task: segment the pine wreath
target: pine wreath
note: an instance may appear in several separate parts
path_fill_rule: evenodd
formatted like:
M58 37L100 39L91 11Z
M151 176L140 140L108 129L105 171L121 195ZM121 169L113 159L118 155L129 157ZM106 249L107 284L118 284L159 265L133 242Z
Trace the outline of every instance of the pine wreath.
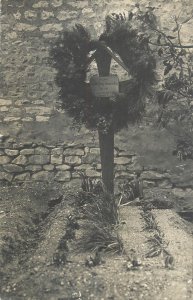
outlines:
M51 57L57 70L56 83L60 88L59 97L61 101L61 106L74 120L77 124L85 124L88 128L106 131L113 123L114 131L116 132L129 124L137 121L141 118L144 111L144 99L147 95L155 79L154 72L156 64L155 59L148 45L148 40L136 30L132 28L131 22L121 15L113 15L116 17L108 16L106 19L106 27L104 33L99 37L99 41L92 40L87 30L80 25L76 25L72 31L64 31L57 40L51 51ZM120 90L124 90L114 98L110 98L105 101L94 97L91 92L90 86L86 81L86 76L89 69L90 61L90 52L98 48L99 43L103 43L119 56L129 71L130 75L132 75L132 79L122 84L120 81Z

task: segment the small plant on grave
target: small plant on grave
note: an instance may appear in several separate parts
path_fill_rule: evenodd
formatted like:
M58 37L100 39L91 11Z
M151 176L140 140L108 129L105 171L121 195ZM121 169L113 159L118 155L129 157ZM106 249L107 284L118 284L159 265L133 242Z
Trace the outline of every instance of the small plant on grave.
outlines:
M67 221L67 228L71 228L73 230L79 230L80 227L77 220L77 217L70 214L69 216L68 214Z
M113 196L109 194L110 193L104 191L103 193L99 195L94 195L93 193L93 201L83 206L82 209L84 215L87 220L97 224L101 224L105 227L111 225L111 226L115 226L119 224L119 219L118 206L115 201Z
M60 240L57 248L53 255L53 264L58 267L61 265L65 265L67 262L67 258L69 250L68 248L66 236L63 236Z
M118 232L119 224L119 219L118 206L114 200L113 196L108 193L104 191L98 195L93 195L93 201L83 206L82 209L84 215L85 221L84 228L84 234L79 242L79 249L86 251L94 251L100 248L107 252L119 253L123 253L123 244L120 236Z
M158 230L156 234L151 238L148 241L151 245L150 251L145 255L147 256L145 257L150 258L158 256L163 255L164 260L164 264L165 268L171 269L175 269L174 268L175 261L173 256L167 249L169 243L166 243L164 240L164 235Z
M134 178L130 180L129 179L122 184L120 184L119 188L121 195L119 202L119 204L120 206L122 202L124 202L128 203L128 201L132 201L138 198L141 199L143 199L143 183L140 177L140 174L135 174Z
M128 260L126 266L126 267L128 271L133 270L137 270L141 268L142 266L142 262L137 255L135 249L130 249L129 253L128 254Z
M122 254L124 249L122 240L116 229L111 226L102 227L100 223L100 225L95 223L89 223L91 224L85 226L85 231L84 235L81 239L78 246L83 251L96 251L100 249L104 252L109 252L113 254Z
M103 263L105 262L102 259L102 250L99 248L95 251L94 256L91 256L91 255L87 258L85 262L85 266L89 267L89 268L97 266L102 264Z
M165 246L164 243L163 238L163 234L159 231L157 231L154 235L153 237L149 238L147 242L150 243L150 250L146 255L147 258L155 257L161 255L163 252Z
M158 224L154 216L151 212L152 211L143 211L141 214L145 222L145 229L148 230L158 230Z
M93 202L96 195L99 195L104 193L104 190L102 182L100 180L92 179L89 177L83 172L78 172L79 176L80 174L81 182L81 191L78 192L76 199L76 205L80 207L84 206L86 204Z

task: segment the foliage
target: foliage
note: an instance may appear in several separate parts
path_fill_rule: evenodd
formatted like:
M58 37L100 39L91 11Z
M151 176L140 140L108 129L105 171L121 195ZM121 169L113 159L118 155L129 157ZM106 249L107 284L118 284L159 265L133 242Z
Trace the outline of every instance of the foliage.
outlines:
M85 204L82 208L84 214L87 220L94 223L100 223L101 227L114 226L119 224L118 208L114 198L108 193L104 191L102 194L96 195L93 194L93 198L92 202Z
M56 82L60 89L59 96L62 104L62 108L66 110L71 117L79 124L84 124L92 129L98 129L106 132L110 126L114 125L114 130L117 131L125 126L130 122L135 122L140 119L144 110L144 100L149 91L149 87L153 84L154 80L155 59L148 45L147 40L142 37L137 30L132 27L132 20L128 17L127 19L123 14L108 16L106 20L106 28L103 34L99 37L99 41L92 40L88 32L80 25L76 25L72 31L64 31L59 38L51 51L51 57L57 71ZM106 101L94 98L91 93L90 86L86 82L86 76L89 66L90 61L95 58L95 54L100 50L101 44L103 48L108 46L119 55L132 77L128 82L124 91L112 98ZM91 52L96 51L91 57Z
M143 199L143 183L138 173L133 179L125 181L121 184L120 183L119 189L121 193L121 198L119 204L124 201L131 201L136 199L137 198Z
M145 222L146 227L144 227L148 230L156 230L158 229L158 225L156 220L153 214L149 211L143 211L141 214Z
M160 109L160 113L158 119L158 123L165 127L174 122L180 121L182 124L187 121L192 124L193 120L192 119L191 108L190 104L193 97L193 53L192 51L193 45L183 45L181 32L184 25L192 20L192 16L188 17L182 21L178 15L173 17L174 28L167 31L166 29L161 29L161 26L158 22L150 25L147 21L147 25L149 28L149 43L157 54L157 57L161 64L163 72L162 73L162 85L157 94L157 98Z
M111 227L101 227L101 225L97 225L96 223L91 224L90 222L89 227L85 228L86 230L85 234L84 235L79 243L79 248L85 251L95 251L99 249L108 252L121 254L123 251L123 244L121 239L117 231L113 231Z
M153 257L158 256L165 252L166 250L165 251L165 246L168 245L164 242L163 238L163 234L159 231L156 232L158 233L155 233L153 237L149 238L148 241L151 245L150 251L146 254L146 257Z
M155 14L155 7L151 6L145 9L141 4L137 4L135 8L135 13L130 13L132 19L139 27L139 18L143 27L142 29L149 45L156 56L159 66L160 82L157 87L157 92L155 97L158 107L153 103L154 108L152 109L154 119L156 111L157 117L157 124L170 130L173 129L175 137L177 127L184 128L184 135L176 137L177 141L177 146L173 154L177 154L180 160L185 159L192 158L192 144L189 139L186 138L186 133L192 131L193 123L193 70L193 45L184 45L182 31L183 27L193 21L193 16L191 11L183 18L181 13L171 18L173 25L168 29L164 28Z
M154 216L151 211L149 211L143 208L143 212L141 214L145 222L146 228L146 230L150 230L154 231L154 234L147 241L150 245L150 250L147 252L146 257L149 258L156 257L162 255L163 255L166 269L167 268L172 269L174 264L174 259L173 257L167 249L169 243L167 243L164 239L164 234L161 232L155 217Z
M81 197L81 201L77 201L77 203L81 208L81 212L83 213L84 223L84 234L80 240L79 244L79 248L85 250L97 250L101 249L107 251L121 253L123 249L123 245L120 237L118 233L119 216L118 211L118 207L116 203L114 198L110 194L103 190L97 190L90 192L84 188L87 187L88 189L88 186L83 185L83 191L78 195ZM88 180L87 176L83 177L83 183L87 178L87 182L93 182L90 180ZM85 195L87 199L83 199Z

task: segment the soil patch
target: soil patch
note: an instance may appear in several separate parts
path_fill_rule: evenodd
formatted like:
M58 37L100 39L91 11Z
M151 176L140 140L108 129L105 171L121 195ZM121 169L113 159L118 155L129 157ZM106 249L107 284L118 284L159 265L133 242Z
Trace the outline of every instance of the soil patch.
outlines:
M126 300L130 299L161 300L192 299L193 295L192 288L192 268L193 264L192 257L192 249L193 241L191 224L183 220L171 209L150 210L162 235L167 249L174 259L174 263L169 267L163 255L146 257L152 245L148 242L155 234L154 230L147 229L143 214L143 208L126 206L120 207L120 221L119 232L124 245L124 252L119 255L101 253L101 264L90 268L86 262L89 257L93 257L95 253L82 251L78 246L80 237L84 234L84 219L78 220L79 226L69 235L69 219L75 215L76 211L74 204L75 199L73 195L68 193L58 204L57 200L61 195L61 190L50 188L50 194L45 192L45 198L41 204L36 203L32 195L29 202L21 201L25 207L24 211L20 208L22 222L35 214L28 210L28 205L26 213L26 203L32 202L31 206L37 206L32 212L41 211L45 213L51 205L52 207L45 219L37 223L38 235L34 236L32 244L23 252L24 260L15 256L2 273L1 294L1 299L58 300L72 299L87 300L111 299ZM12 217L18 220L18 215L8 212L4 218ZM7 204L12 204L11 212L16 210L12 200L8 200ZM30 239L33 235L27 230L27 234ZM8 227L3 229L13 232L12 228ZM3 204L1 210L5 210L7 205ZM23 191L22 193L29 196L30 194ZM63 245L67 242L67 247Z

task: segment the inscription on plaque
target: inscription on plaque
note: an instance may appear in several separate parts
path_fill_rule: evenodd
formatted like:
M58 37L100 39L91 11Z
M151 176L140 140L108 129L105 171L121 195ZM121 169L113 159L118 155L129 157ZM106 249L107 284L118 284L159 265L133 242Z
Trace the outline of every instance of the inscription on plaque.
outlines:
M118 76L116 75L112 75L104 77L99 77L98 75L94 75L90 80L90 84L92 93L95 97L111 97L118 93L119 91L119 83Z

